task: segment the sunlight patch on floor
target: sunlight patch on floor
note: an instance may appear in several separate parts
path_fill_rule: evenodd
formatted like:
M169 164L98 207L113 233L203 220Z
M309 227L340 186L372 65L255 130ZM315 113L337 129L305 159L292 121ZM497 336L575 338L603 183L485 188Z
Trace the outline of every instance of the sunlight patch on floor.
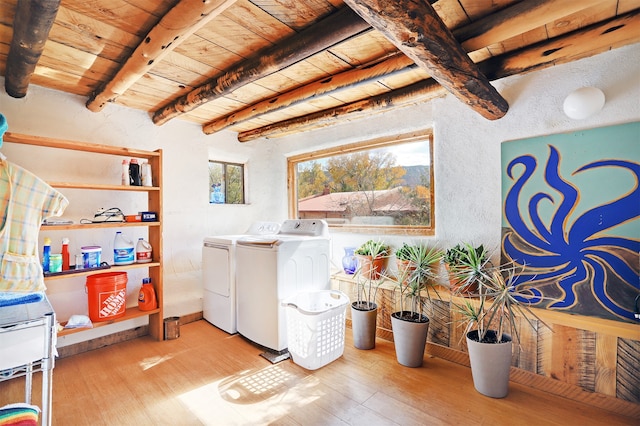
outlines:
M312 376L289 370L281 364L271 366L258 370L247 370L182 394L178 397L181 402L205 424L223 424L227 425L242 424L266 424L284 416L293 408L298 409L322 397L324 393L318 389L319 380Z
M171 355L166 355L161 357L159 356L146 358L142 360L139 364L143 371L147 370L173 358L173 356Z

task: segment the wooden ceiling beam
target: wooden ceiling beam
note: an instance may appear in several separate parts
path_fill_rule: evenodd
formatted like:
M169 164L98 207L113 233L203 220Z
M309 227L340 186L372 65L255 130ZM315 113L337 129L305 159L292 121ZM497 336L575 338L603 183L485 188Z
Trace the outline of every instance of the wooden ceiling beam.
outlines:
M153 27L113 77L97 91L93 93L86 104L88 109L95 112L101 111L108 102L112 102L119 96L123 94L138 80L191 35L197 31L237 1L238 0L181 0L161 18L159 22Z
M419 66L426 70L431 76L456 97L484 117L491 120L498 119L504 116L508 110L508 104L474 63L433 8L428 2L409 0L343 0L347 5L353 9L366 21L381 33Z
M640 26L640 9L605 22L597 24L515 52L488 59L477 65L492 80L525 73L587 57L624 45L640 42L640 34L637 30ZM445 93L443 89L438 93L433 86L433 80L427 79L409 86L408 92L403 88L366 100L359 101L346 105L287 120L239 133L237 138L241 142L246 142L260 138L275 138L295 133L336 124L336 118L345 115L347 120L357 119L378 111L383 111L391 107L396 107L424 101ZM409 98L416 95L416 99Z
M212 134L225 128L250 119L254 117L295 105L317 96L333 92L347 87L351 88L357 85L370 82L383 76L387 77L397 72L408 71L415 67L413 61L400 52L387 59L356 69L351 69L298 88L262 101L204 125L202 130L206 134Z
M577 1L555 0L524 0L456 30L453 30L453 34L467 52L475 51L486 47L498 42L506 40L570 15L584 9L600 4L603 0L587 0Z
M25 96L32 76L43 51L50 31L58 11L60 0L18 0L13 25L13 34L7 58L5 74L5 89L9 95L15 98L21 98Z
M259 128L238 133L239 142L246 142L263 137L279 137L308 130L331 126L336 124L336 117L340 117L342 122L361 118L368 115L385 111L403 105L427 101L446 94L446 90L442 86L432 79L426 79L393 91L341 106L276 123Z
M453 31L453 34L467 52L478 50L528 31L552 21L596 4L602 0L586 0L582 2L567 2L563 0L525 0L500 11ZM312 83L261 101L203 125L203 132L208 135L228 127L267 113L286 108L312 98L364 82L369 82L380 76L386 67L389 72L397 72L401 67L407 71L406 64L414 63L402 53L398 53L394 57L370 66L344 72L333 77Z
M227 71L155 112L153 116L153 122L158 125L162 125L171 119L227 94L240 87L292 65L370 28L371 27L349 8L344 7L307 29L286 39L281 43L261 51L241 62Z
M484 73L493 80L513 75L530 72L592 56L622 46L640 42L640 8L634 11L606 21L598 23L585 28L530 47L524 48L516 52L491 58L480 64Z

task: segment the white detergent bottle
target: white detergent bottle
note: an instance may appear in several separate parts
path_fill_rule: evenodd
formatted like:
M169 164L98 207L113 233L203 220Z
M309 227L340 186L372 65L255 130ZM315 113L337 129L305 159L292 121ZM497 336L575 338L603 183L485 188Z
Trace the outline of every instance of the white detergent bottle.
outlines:
M150 243L146 241L142 238L139 238L136 248L136 263L148 263L152 261L152 247Z
M114 265L126 265L133 264L135 260L135 252L134 243L124 237L119 230L116 234L114 241Z

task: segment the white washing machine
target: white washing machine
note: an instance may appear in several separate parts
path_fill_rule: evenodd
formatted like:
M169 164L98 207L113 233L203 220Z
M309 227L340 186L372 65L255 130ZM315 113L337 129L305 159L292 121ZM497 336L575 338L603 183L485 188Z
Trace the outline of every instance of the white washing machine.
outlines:
M250 340L266 348L279 352L283 351L287 348L286 311L281 305L282 300L301 291L329 289L330 243L327 223L322 220L312 219L285 220L277 235L264 237L256 236L237 239L236 255L237 323L238 332Z
M237 239L252 235L275 235L280 228L280 224L273 222L255 222L244 234L215 236L204 238L202 257L203 279L203 315L204 319L219 328L231 334L237 333L236 304L235 250Z

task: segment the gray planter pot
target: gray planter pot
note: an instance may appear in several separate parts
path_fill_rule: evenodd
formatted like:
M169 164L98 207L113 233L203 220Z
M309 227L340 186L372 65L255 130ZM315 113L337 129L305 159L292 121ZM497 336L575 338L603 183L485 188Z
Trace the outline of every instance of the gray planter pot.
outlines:
M368 350L375 348L375 344L377 315L377 307L376 303L356 302L351 303L351 312L353 339L354 345L357 349Z
M398 363L404 366L413 368L422 366L423 362L429 324L429 320L425 315L421 315L419 322L401 319L406 312L396 312L391 315L392 326L396 356Z
M509 385L509 377L512 355L512 345L511 336L504 334L502 339L508 341L501 343L481 343L477 341L478 333L476 329L467 333L466 339L469 355L474 385L475 389L482 394L494 398L503 398L507 396ZM493 333L494 338L497 332L491 330L487 333Z

